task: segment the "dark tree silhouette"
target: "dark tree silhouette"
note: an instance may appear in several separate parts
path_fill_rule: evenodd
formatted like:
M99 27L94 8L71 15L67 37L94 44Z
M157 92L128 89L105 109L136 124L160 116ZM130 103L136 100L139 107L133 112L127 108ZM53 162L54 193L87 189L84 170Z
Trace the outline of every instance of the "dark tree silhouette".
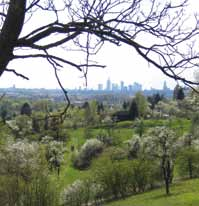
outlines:
M29 104L28 103L24 103L22 107L21 108L21 115L25 115L30 116L32 114L32 110Z
M138 107L137 103L136 103L135 99L133 99L130 106L129 111L129 113L130 119L134 120L135 119L139 116Z
M173 99L178 100L183 100L185 96L184 91L182 87L178 85L176 85L176 87L174 89L173 95Z
M40 125L38 120L34 117L32 119L32 128L33 132L38 133L40 132Z
M4 106L3 105L0 109L0 115L3 123L5 124L6 123L6 119L8 114L7 108Z
M151 95L153 96L148 96L148 98L147 99L150 104L151 109L153 110L154 109L156 104L160 101L164 99L164 96L159 94L160 93L156 93L156 94Z
M97 114L99 115L104 112L104 107L103 102L97 102Z
M122 108L125 110L127 110L129 106L129 102L125 101L124 101L122 105Z
M57 80L64 92L64 89L59 80L57 70L66 65L73 67L81 71L86 78L89 67L104 67L94 62L92 56L97 54L101 47L107 42L117 45L125 44L135 49L136 52L150 64L161 70L165 75L189 85L199 84L186 77L183 71L187 69L191 69L198 66L199 52L197 46L198 33L199 29L197 15L191 13L189 18L192 23L186 23L187 17L185 10L189 10L187 6L190 0L172 1L148 0L147 5L145 0L104 0L100 1L92 0L63 0L58 1L46 0L9 0L0 2L0 76L6 71L11 72L26 79L29 79L18 71L19 68L10 68L10 62L21 61L31 58L37 59L42 58L46 60L54 69ZM84 63L78 64L78 62L70 59L68 54L69 50L81 52L85 54ZM62 55L54 50L58 48L63 49Z

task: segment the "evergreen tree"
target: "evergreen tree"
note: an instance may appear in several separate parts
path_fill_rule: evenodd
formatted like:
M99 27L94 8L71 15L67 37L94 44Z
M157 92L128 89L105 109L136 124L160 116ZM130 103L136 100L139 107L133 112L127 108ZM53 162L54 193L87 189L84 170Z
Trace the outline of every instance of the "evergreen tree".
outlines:
M174 87L173 98L175 100L183 100L185 96L184 91L182 87L178 85L176 85L175 89Z
M25 115L30 116L32 114L32 110L29 104L26 102L26 104L25 102L21 108L21 115Z
M129 116L131 120L133 120L139 116L138 107L137 103L136 103L135 99L133 99L130 106L129 112Z
M153 110L154 109L156 104L160 101L164 99L164 96L159 94L160 93L156 93L156 94L151 95L153 96L148 96L148 98L147 99L150 104L150 108Z
M125 101L124 101L122 106L124 110L127 110L129 106L129 102Z

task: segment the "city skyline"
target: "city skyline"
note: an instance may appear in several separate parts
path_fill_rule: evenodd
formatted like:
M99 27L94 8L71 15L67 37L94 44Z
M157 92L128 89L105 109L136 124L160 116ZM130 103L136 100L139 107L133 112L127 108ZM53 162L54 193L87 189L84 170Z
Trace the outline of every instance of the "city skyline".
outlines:
M174 88L177 83L176 81L167 77L158 69L152 66L139 55L135 50L130 47L126 46L121 43L119 47L113 44L107 43L103 47L98 54L94 56L91 60L101 65L105 65L107 68L93 68L89 70L87 78L88 88L92 88L97 89L99 83L105 85L109 76L112 81L118 84L122 80L129 84L133 82L138 82L142 85L144 89L155 88L159 89L162 88L162 82L166 80L169 88ZM30 58L22 61L10 62L9 68L15 69L18 73L22 74L30 79L28 81L16 76L12 73L6 72L1 76L0 83L0 88L8 88L15 84L17 88L60 88L55 77L54 70L44 59L35 60ZM63 87L73 89L81 87L84 88L86 87L85 79L83 78L84 74L74 69L69 66L65 66L57 72L63 85ZM76 54L73 50L67 50L67 58L72 61L76 62L79 64L85 63L85 57L80 54ZM196 1L190 0L190 7L186 10L194 12L199 10ZM42 18L41 22L39 21L33 21L30 27L37 27L42 22L48 21L48 16ZM55 53L62 56L64 50L60 48L56 48ZM184 73L187 78L192 79L193 73L188 71ZM145 37L140 36L139 42L147 42ZM191 18L187 23L191 24Z
M81 86L73 88L66 88L64 89L71 90L90 90L107 91L124 91L122 92L129 91L135 91L152 90L167 90L167 89L171 90L176 86L172 87L169 87L166 80L162 81L162 84L160 88L156 88L152 87L148 88L144 88L142 84L138 82L132 82L131 84L124 82L126 81L121 80L118 82L113 82L110 77L106 80L105 84L101 83L97 83L97 87L81 87ZM18 87L14 84L8 87L0 87L1 88L12 88L37 89L62 89L60 88L42 88L35 87L37 88Z
M99 83L97 84L97 88L91 88L93 87L87 88L82 88L82 87L70 89L73 90L89 90L106 91L121 91L123 92L132 91L136 92L134 91L152 90L171 90L174 88L171 88L168 86L166 81L163 81L162 83L162 87L160 88L154 88L152 87L147 89L142 87L144 86L138 82L132 82L132 84L125 84L127 83L122 80L118 83L116 82L112 82L110 78L108 78L106 82L106 84Z

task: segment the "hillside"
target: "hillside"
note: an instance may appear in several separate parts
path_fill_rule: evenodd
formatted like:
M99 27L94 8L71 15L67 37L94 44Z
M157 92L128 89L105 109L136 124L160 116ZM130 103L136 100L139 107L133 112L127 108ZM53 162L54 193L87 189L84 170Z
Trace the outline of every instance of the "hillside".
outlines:
M159 189L151 191L141 194L130 197L125 199L126 200L115 201L105 205L108 206L198 206L199 204L199 179L195 179L191 180L188 180L175 184L171 187L171 195L168 196L164 195L164 188Z

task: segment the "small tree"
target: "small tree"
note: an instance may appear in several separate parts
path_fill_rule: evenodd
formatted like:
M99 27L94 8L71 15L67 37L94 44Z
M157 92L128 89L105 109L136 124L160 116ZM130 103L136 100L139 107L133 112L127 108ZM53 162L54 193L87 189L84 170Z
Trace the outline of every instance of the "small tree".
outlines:
M141 92L137 92L135 96L135 101L137 105L138 110L138 114L139 118L144 117L146 115L148 107L148 103L146 98L145 97Z
M6 119L8 114L8 112L6 108L7 107L1 107L0 114L2 120L4 124L6 123Z
M64 156L64 151L65 153L64 147L62 142L59 142L52 139L54 138L47 136L46 136L42 138L42 142L45 146L45 156L49 166L50 170L56 170L59 177L59 175L62 162L63 164Z
M156 104L160 101L164 99L164 96L159 94L160 93L156 93L156 94L151 95L153 96L148 96L148 98L147 99L150 104L150 108L151 108L153 112L154 109Z
M135 131L141 138L143 136L145 129L145 127L143 119L140 119L136 120L134 125L135 127Z
M179 145L178 144L178 138L175 133L171 130L165 127L155 127L149 132L149 136L144 138L143 146L144 152L146 155L151 156L151 158L155 159L160 162L161 170L162 172L165 185L166 193L167 195L170 194L170 185L172 181L173 177L174 160L175 160L177 153Z
M199 157L198 159L199 151L199 142L197 138L191 134L187 134L183 136L181 142L182 140L182 147L178 155L178 162L177 160L178 166L178 170L180 175L183 176L189 176L189 178L198 177L199 175Z
M173 98L175 100L183 100L185 97L184 91L182 87L178 85L176 85L175 89L174 87Z
M130 162L126 160L115 160L111 158L112 155L108 153L109 154L106 153L98 159L94 166L94 178L97 183L101 186L102 190L102 198L106 200L107 199L113 198L115 199L119 198L123 198L128 195L130 191L129 188L131 187L131 183L132 171L130 166Z
M134 100L136 99L133 99L130 105L129 111L129 115L130 119L134 120L135 119L139 116L138 106L136 101Z
M26 104L25 102L21 108L21 115L25 115L29 116L33 113L32 112L30 105L26 102Z

